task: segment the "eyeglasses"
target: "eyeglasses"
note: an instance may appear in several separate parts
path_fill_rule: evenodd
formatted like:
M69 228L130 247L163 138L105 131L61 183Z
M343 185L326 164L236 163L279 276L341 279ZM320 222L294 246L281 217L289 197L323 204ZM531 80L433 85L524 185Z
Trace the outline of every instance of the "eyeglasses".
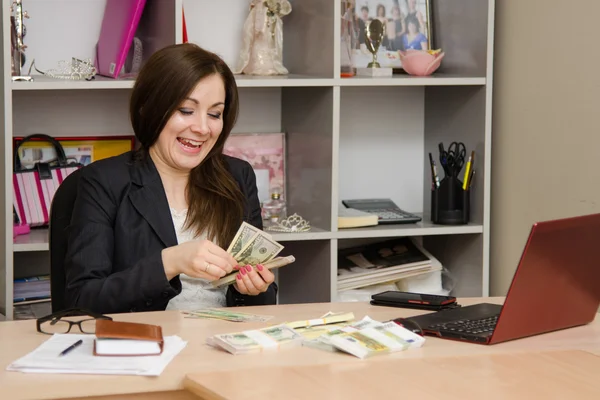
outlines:
M86 334L91 334L95 333L96 321L98 319L112 320L112 318L104 315L81 309L68 309L51 314L37 319L36 323L38 332L45 334L64 334L70 332L74 325L78 327L79 331ZM65 319L63 318L74 318L79 318L75 320Z

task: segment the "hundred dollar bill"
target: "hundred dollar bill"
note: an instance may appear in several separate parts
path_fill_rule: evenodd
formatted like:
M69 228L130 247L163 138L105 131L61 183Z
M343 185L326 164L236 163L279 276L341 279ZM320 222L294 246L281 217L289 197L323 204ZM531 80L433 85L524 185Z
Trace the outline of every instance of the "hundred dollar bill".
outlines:
M245 222L243 222L229 246L227 250L228 253L235 256L253 237L259 233L259 229Z
M276 350L282 347L286 347L300 344L302 340L302 336L290 328L283 324L255 330L251 330L228 334L223 334L215 335L207 339L207 343L212 346L217 346L233 354L241 354L271 350Z
M265 322L273 318L273 316L252 314L250 313L235 312L224 309L206 308L208 309L202 309L190 311L182 311L183 314L187 315L187 318L214 319L236 322Z
M306 328L314 326L318 326L332 324L346 322L350 321L354 319L354 315L352 312L342 313L331 313L331 312L319 318L307 320L302 320L290 322L285 324L293 328Z
M276 257L262 264L265 268L270 270L282 267L292 263L295 261L295 257L290 255L283 257ZM216 288L227 286L236 282L236 276L240 271L235 271L217 280L211 282L212 286Z
M252 238L234 257L241 265L255 265L264 263L274 258L274 257L285 247L265 235L260 230L259 233Z

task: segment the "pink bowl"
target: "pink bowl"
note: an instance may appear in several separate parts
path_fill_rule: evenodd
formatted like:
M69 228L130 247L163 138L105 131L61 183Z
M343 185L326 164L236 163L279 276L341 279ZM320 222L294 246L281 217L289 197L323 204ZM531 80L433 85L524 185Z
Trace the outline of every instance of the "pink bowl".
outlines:
M402 67L408 74L418 76L429 76L438 69L444 56L443 52L433 55L424 50L409 50L407 51L399 51L399 55L402 63Z

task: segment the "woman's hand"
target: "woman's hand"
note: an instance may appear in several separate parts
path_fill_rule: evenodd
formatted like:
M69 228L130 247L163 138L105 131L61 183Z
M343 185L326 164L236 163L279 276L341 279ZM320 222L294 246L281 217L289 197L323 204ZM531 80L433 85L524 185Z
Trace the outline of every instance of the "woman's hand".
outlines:
M187 242L171 247L162 250L162 257L164 269L168 280L169 280L182 273L195 278L203 278L211 281L222 277L231 272L238 265L233 256L209 240L201 240Z
M236 276L236 282L234 286L239 293L250 295L257 295L268 290L269 285L274 281L274 274L262 265L258 264L255 270L251 265L241 266L239 268L239 272Z

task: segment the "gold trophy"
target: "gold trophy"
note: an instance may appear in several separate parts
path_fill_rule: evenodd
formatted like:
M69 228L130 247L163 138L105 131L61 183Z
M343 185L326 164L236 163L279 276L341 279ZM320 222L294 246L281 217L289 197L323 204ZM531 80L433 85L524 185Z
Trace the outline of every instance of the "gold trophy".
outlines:
M10 7L11 14L10 18L11 30L11 58L12 80L15 81L33 81L33 77L23 75L22 70L26 61L25 52L26 46L24 43L24 38L26 34L26 28L24 24L24 19L29 18L28 12L23 10L22 0L13 0Z
M365 29L365 45L367 49L372 55L372 61L368 63L367 68L357 68L357 75L376 77L383 77L392 76L393 71L392 68L381 67L381 66L377 59L377 54L386 33L386 26L378 19L374 19L369 22Z
M379 68L381 67L377 59L377 54L385 33L385 28L382 22L378 19L374 19L366 26L365 31L365 42L366 46L369 51L373 56L373 61L368 64L367 68Z

